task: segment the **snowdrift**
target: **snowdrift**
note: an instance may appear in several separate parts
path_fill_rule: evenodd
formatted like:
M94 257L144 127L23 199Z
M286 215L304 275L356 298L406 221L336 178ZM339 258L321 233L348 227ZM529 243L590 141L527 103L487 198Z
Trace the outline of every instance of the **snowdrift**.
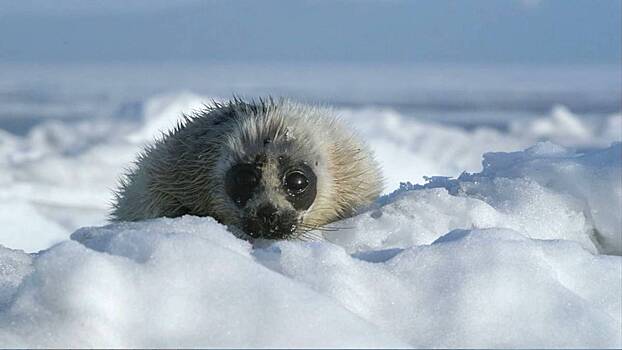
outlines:
M376 205L357 216L331 225L341 228L320 242L283 241L255 247L234 237L212 218L183 217L78 229L69 239L33 255L6 248L0 249L0 344L4 347L478 347L592 347L622 348L622 255L620 211L622 207L622 144L617 143L605 149L579 152L549 143L540 143L522 152L485 154L483 171L463 174L457 178L431 178L426 185L403 184L401 189L380 199Z
M380 199L378 204L393 203L372 211L370 215L344 220L342 225L347 228L329 236L350 250L382 247L388 244L400 247L432 243L440 234L456 228L478 228L501 227L514 229L536 239L563 239L575 241L590 252L622 255L622 143L615 143L609 148L578 153L545 141L520 152L502 153L488 153L484 155L483 172L472 174L464 173L456 179L444 177L431 177L425 186L403 183L400 189Z

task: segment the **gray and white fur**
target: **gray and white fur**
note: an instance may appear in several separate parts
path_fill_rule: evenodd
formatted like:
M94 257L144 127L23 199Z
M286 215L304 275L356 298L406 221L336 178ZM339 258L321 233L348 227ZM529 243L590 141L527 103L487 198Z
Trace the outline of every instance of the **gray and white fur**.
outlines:
M112 216L113 221L132 221L161 217L176 217L184 215L210 216L229 227L234 234L245 239L261 238L280 239L311 238L313 229L320 229L327 224L352 215L359 209L371 203L382 191L382 182L379 167L366 145L358 139L350 128L340 124L329 109L305 105L286 100L263 100L246 102L237 98L227 103L215 103L186 117L173 129L149 146L139 155L134 167L122 179L116 195Z

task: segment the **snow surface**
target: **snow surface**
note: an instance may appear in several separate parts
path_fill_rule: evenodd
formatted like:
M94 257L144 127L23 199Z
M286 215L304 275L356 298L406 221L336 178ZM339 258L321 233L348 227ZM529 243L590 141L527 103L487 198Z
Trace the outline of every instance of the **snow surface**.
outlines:
M622 114L595 118L577 115L561 105L553 108L550 114L513 122L504 130L481 126L469 129L427 121L389 108L375 107L335 109L347 125L353 125L376 153L386 176L385 196L361 215L329 225L340 230L326 233L325 242L274 242L255 247L234 237L212 218L185 217L106 225L106 213L116 179L143 145L175 123L181 112L199 108L209 97L189 93L157 96L143 103L141 118L83 120L76 123L52 121L38 125L21 137L0 130L0 319L0 347L518 347L622 347Z
M57 347L188 347L193 346L244 347L618 347L622 344L620 308L620 257L592 254L570 240L534 240L513 230L498 228L449 231L429 245L416 245L403 249L379 249L350 254L341 246L328 242L278 242L263 248L252 249L249 244L234 237L210 218L185 217L77 230L72 239L34 256L5 248L1 252L3 309L0 313L0 343L7 347L34 346Z
M464 173L456 179L441 177L431 177L426 185L403 184L401 189L379 200L378 206L387 202L392 204L372 210L369 214L342 221L344 229L327 235L351 251L391 246L404 248L413 245L430 244L441 234L450 230L462 228L485 228L502 227L516 230L534 239L562 239L575 241L587 250L594 253L622 254L622 143L617 143L606 149L590 151L579 154L546 141L521 152L484 154L484 171L474 174Z

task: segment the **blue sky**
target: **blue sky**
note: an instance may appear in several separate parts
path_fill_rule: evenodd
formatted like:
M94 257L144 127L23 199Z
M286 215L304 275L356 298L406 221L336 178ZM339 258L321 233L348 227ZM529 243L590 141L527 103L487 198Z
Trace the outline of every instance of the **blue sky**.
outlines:
M486 0L464 1L373 1L365 0L353 1L99 1L8 1L0 0L0 62L98 62L221 61L256 62L270 61L357 62L415 62L548 64L603 63L621 63L621 0L541 0L506 1Z

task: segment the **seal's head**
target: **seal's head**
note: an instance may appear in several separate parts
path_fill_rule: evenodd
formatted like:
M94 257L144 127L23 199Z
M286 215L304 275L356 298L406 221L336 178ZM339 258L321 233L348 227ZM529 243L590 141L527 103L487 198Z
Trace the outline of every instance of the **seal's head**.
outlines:
M235 160L230 163L224 175L224 187L226 194L236 209L243 231L252 237L275 239L289 238L301 228L311 228L305 224L305 216L311 213L318 193L318 177L315 172L323 172L318 155L303 149L293 150L292 143L286 136L273 133L262 140L263 147L243 150Z
M271 100L247 103L237 99L226 104L216 104L189 117L174 130L153 146L148 148L138 161L138 169L129 175L118 194L114 217L123 220L188 214L213 217L230 227L235 234L245 238L286 239L306 237L308 231L352 214L359 208L371 202L381 191L381 179L377 165L368 149L352 133L337 122L330 110L293 103L285 100L277 101Z

